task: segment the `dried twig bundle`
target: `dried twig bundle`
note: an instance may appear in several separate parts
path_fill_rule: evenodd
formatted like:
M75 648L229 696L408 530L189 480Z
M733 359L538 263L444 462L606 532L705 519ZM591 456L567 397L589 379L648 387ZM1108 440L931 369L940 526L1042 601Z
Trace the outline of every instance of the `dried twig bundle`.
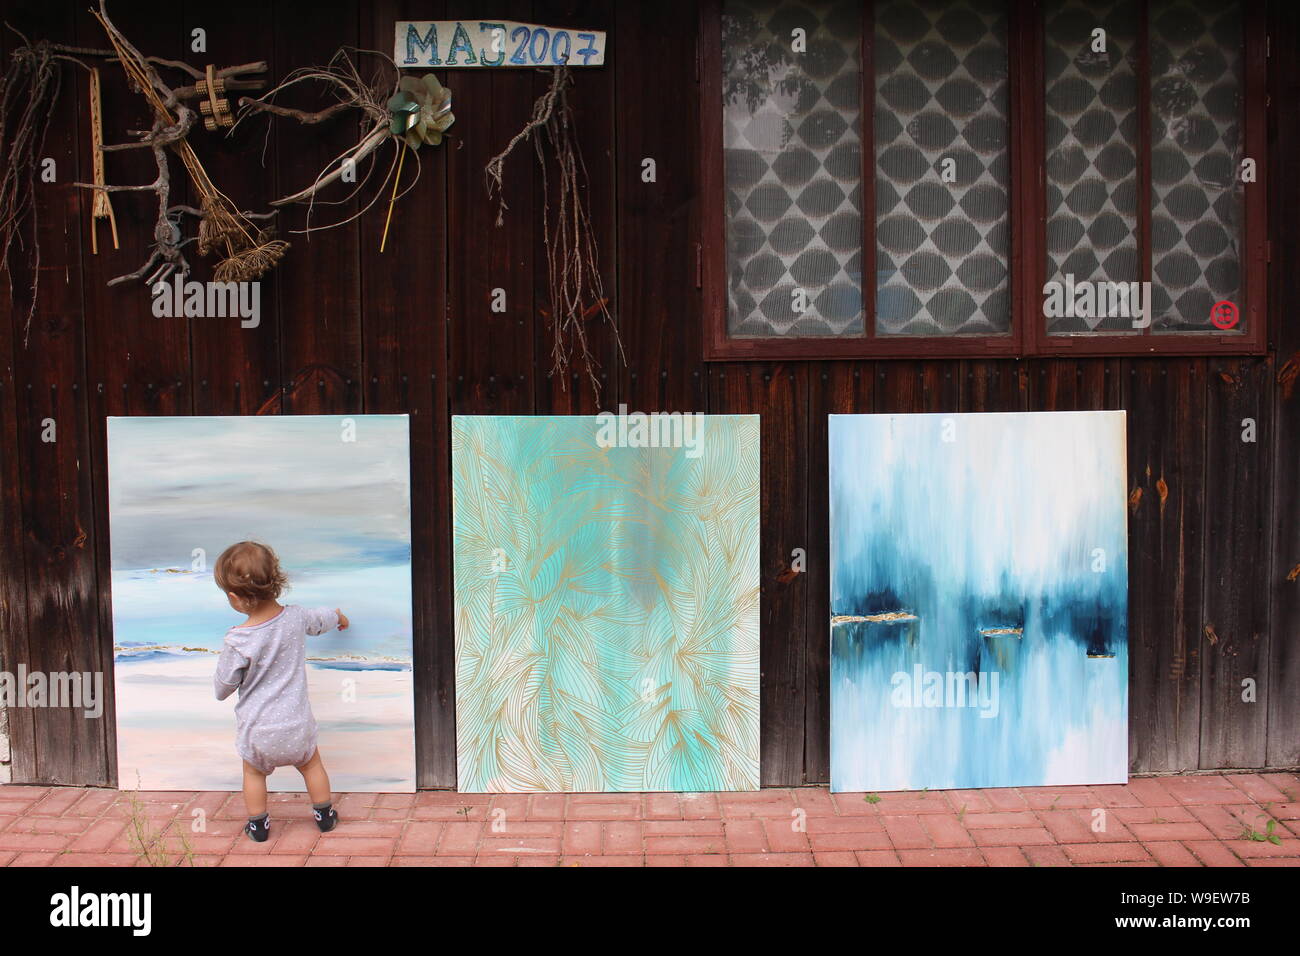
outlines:
M553 66L550 88L535 102L531 120L485 168L488 195L498 194L497 227L503 226L506 207L503 193L505 160L520 141L531 139L543 179L543 231L551 312L543 311L553 329L552 375L559 375L562 389L574 356L581 358L599 403L600 383L595 373L599 365L590 350L585 322L599 313L612 329L621 360L626 361L617 326L609 309L599 269L597 245L584 198L588 176L573 129L573 116L567 93L573 81L569 66ZM551 205L551 175L556 183L557 202ZM554 175L548 172L547 149L556 168Z
M11 301L13 296L13 278L9 268L10 254L15 246L25 249L31 285L24 335L25 344L36 305L40 250L35 235L36 229L35 182L42 150L62 83L60 60L79 61L60 52L58 47L45 41L33 45L16 29L8 27L24 41L13 53L0 88L0 153L4 154L0 168L0 268L7 272ZM28 241L22 240L25 227L30 234Z

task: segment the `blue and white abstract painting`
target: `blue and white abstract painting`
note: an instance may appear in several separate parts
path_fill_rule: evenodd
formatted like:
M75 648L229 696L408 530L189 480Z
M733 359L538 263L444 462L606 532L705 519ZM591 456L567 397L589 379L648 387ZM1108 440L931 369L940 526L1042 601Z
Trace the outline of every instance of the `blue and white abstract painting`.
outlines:
M1127 596L1126 443L1124 411L985 414L831 415L829 422L831 570L831 790L837 791L910 790L1125 782L1127 771Z
M290 584L280 603L342 608L351 627L307 638L309 699L320 729L319 748L335 791L410 792L415 785L410 513L409 419L404 415L349 416L111 417L107 421L117 753L120 787L162 790L239 790L242 763L235 751L234 700L216 701L211 680L226 631L245 617L231 609L211 570L223 548L248 538L273 547ZM270 790L302 790L301 775L286 767L267 779Z

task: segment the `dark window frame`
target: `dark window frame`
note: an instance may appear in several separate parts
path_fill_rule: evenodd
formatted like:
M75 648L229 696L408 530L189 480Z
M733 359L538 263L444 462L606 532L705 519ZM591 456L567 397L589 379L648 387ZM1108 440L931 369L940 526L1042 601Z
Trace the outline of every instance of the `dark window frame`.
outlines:
M1243 201L1240 310L1245 333L1155 331L1154 324L1133 333L1048 335L1042 311L1042 289L1046 279L1046 173L1044 61L1045 25L1041 0L1009 1L1008 56L1018 67L1009 76L1010 158L1010 254L1011 332L1005 335L879 336L875 329L876 285L874 258L876 249L874 104L875 94L873 0L864 0L861 45L862 259L863 335L747 338L728 335L727 257L722 95L722 0L705 0L701 5L697 63L700 94L700 202L699 283L703 291L704 359L711 361L756 360L881 359L1070 356L1118 357L1148 355L1220 356L1261 355L1267 353L1267 275L1269 256L1267 225L1267 34L1263 5L1244 1L1243 156L1256 159L1256 182L1247 185ZM1141 14L1138 120L1138 205L1138 249L1143 281L1151 281L1151 148L1147 4Z

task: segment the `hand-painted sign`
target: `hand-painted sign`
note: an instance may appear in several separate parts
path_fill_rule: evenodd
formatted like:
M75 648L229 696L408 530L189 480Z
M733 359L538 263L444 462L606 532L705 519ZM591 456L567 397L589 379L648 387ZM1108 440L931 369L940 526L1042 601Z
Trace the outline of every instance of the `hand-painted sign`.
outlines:
M401 68L531 67L567 64L575 67L604 65L607 34L603 31L552 28L509 21L452 20L448 21L396 21L394 62Z

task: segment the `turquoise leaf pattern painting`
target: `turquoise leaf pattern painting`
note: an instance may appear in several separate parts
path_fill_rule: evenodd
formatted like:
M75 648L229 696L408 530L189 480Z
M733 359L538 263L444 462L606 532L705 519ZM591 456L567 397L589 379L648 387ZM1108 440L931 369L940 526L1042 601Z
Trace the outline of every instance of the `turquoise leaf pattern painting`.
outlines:
M629 415L616 416L454 416L452 436L458 790L469 792L753 791L759 784L759 578L760 456L758 416Z
M831 564L830 677L831 789L835 791L903 790L1116 783L1126 781L1128 732L1126 440L1124 411L830 416L829 424Z

